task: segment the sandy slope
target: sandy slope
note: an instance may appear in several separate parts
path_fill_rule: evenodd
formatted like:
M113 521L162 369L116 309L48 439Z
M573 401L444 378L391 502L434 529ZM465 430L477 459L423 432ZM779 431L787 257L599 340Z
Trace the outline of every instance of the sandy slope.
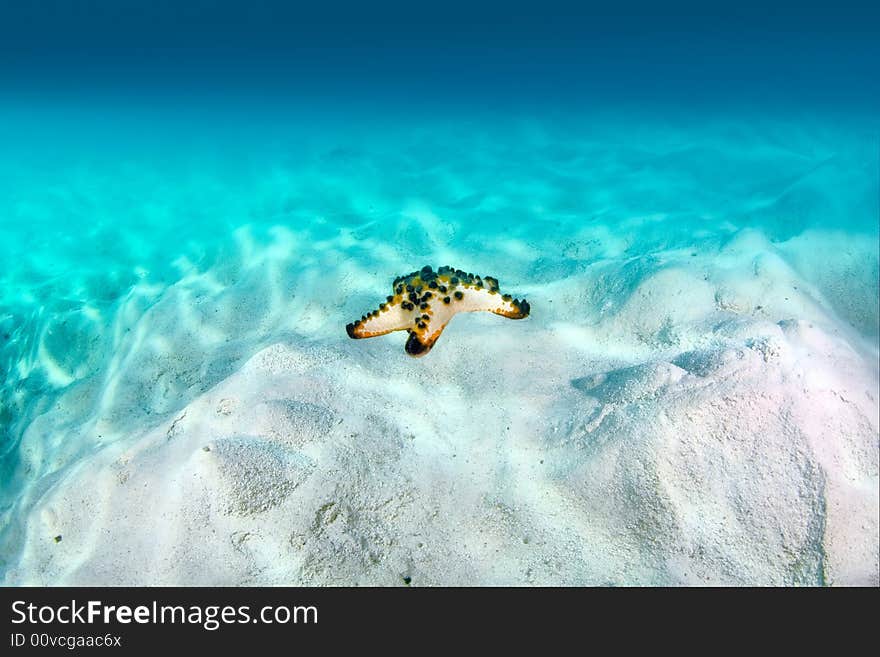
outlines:
M31 426L21 446L36 470L65 444L90 445L67 467L39 479L18 502L27 513L16 537L20 546L5 572L8 584L182 583L187 584L875 584L878 580L878 370L876 342L857 329L876 326L876 305L852 298L872 282L847 276L847 271L871 275L872 242L850 238L829 267L809 267L834 234L811 231L773 245L758 231L744 229L713 252L667 251L648 258L610 258L569 273L501 278L504 286L528 295L533 317L520 323L484 315L457 317L428 358L408 359L400 333L362 342L345 339L342 326L384 294L389 272L352 275L352 260L321 272L338 293L335 307L296 291L315 289L313 268L286 275L269 259L199 303L203 279L180 282L143 316L114 374L99 384L113 389L112 404L87 410L90 419L62 430L65 415L82 416L73 392ZM197 361L212 325L218 329L212 349L218 383L202 391ZM157 395L192 398L184 407L152 412L155 422L124 422ZM271 337L265 345L251 338L252 355L228 340L237 333Z

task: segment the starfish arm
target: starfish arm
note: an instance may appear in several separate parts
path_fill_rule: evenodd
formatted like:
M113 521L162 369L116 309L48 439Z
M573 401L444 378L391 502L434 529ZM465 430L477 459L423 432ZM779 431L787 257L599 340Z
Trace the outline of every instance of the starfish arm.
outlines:
M530 311L530 304L525 300L513 299L508 295L502 295L496 290L491 290L466 285L458 290L463 295L461 299L452 298L451 304L454 312L468 312L485 311L513 319L522 319L528 316Z
M420 334L414 331L410 331L409 337L405 345L405 350L407 354L413 357L420 357L426 355L432 348L445 327L439 327L430 339L422 337Z
M382 304L379 309L375 310L352 323L346 326L347 333L352 338L359 339L380 336L395 331L406 329L412 327L412 313L402 307L399 301L396 303Z
M507 295L502 295L496 290L489 290L472 286L462 286L450 294L431 304L422 317L423 328L417 324L410 331L410 336L405 347L406 353L412 356L419 357L428 353L439 338L446 326L457 313L485 311L513 319L521 319L529 316L530 304L525 300L512 299Z

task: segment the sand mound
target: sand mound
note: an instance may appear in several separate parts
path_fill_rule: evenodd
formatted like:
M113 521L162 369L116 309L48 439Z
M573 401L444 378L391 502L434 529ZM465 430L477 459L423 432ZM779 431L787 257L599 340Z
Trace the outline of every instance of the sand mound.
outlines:
M470 352L480 365L466 392L429 369L401 369L402 387L363 351L346 363L322 357L326 348L276 344L262 351L220 385L194 400L173 420L129 444L108 446L48 490L27 522L25 547L19 563L6 574L9 583L187 583L396 584L562 583L657 584L877 584L878 538L876 377L847 342L801 320L756 326L745 339L741 325L726 325L715 337L717 347L683 352L672 361L660 360L565 379L533 373L528 384L504 399L494 361L502 354ZM523 358L525 367L542 362L554 345L536 339ZM582 362L572 361L567 369L574 374Z

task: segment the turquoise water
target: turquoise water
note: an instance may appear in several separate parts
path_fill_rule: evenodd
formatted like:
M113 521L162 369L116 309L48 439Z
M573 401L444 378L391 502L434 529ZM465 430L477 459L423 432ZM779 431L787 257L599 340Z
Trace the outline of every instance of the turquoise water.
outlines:
M868 354L878 349L878 217L880 140L875 119L837 114L647 113L636 110L522 111L508 115L429 112L417 114L282 111L105 107L3 107L0 111L0 432L3 563L14 562L30 507L74 465L105 446L157 426L237 370L254 353L277 342L315 343L331 350L349 348L344 325L376 305L394 277L428 264L448 264L499 278L503 286L528 293L535 322L552 322L554 329L597 326L620 311L640 284L665 270L682 269L716 282L735 269L731 248L739 240L758 241L809 287L810 305L763 308L771 320L830 317ZM623 360L666 348L670 330L684 343L700 340L695 328L687 338L680 309L657 309L672 322L648 333ZM406 358L394 335L357 344L369 353ZM554 291L579 278L589 282L576 299L552 306ZM503 326L507 340L517 340L514 327ZM440 345L453 350L455 337L446 336Z

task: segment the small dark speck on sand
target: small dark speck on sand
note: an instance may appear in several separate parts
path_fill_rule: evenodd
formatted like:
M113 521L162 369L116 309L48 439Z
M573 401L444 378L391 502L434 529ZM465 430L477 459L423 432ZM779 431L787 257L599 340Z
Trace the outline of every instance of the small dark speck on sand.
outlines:
M7 342L10 338L11 337L9 333L4 333L3 336L4 340L7 340Z
M58 535L54 537L54 542L56 543L60 543L62 540L62 535Z
M204 452L209 452L211 451L210 447L206 445L202 448Z
M408 586L410 585L412 580L410 576L403 576L403 580L406 585Z

